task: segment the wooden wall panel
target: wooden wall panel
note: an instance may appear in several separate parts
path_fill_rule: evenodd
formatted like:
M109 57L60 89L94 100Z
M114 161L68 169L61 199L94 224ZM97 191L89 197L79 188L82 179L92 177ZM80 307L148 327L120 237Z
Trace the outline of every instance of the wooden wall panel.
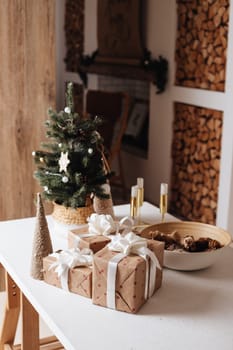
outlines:
M31 153L40 146L40 142L44 139L45 131L43 122L46 118L47 107L55 105L55 0L0 0L0 35L1 59L0 82L0 159L1 163L0 170L0 220L24 217L35 215L34 196L38 188L36 182L33 178L34 165Z
M65 25L66 51L66 56L65 60L66 66L66 70L72 72L77 72L79 68L81 58L83 54L84 48L84 20L85 0L66 0L65 5Z

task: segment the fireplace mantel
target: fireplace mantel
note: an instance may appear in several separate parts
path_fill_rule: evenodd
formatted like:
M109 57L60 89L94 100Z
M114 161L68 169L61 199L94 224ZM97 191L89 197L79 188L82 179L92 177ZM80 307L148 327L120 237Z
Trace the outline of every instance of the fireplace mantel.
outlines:
M79 75L83 82L86 86L88 85L87 74L93 74L110 76L128 79L138 80L151 82L156 85L157 89L157 93L162 93L165 89L167 81L168 67L168 61L160 55L158 59L151 59L151 55L149 51L145 49L145 55L141 62L137 65L119 64L104 62L98 62L98 59L96 61L96 57L98 58L98 53L94 52L91 56L83 56L78 71Z

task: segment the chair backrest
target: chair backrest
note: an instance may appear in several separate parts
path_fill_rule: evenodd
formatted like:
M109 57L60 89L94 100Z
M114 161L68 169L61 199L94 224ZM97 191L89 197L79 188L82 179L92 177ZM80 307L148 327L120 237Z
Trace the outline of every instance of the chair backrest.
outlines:
M130 98L127 93L119 92L110 92L95 90L88 90L86 96L86 113L93 116L97 115L103 117L104 121L103 125L100 129L100 133L104 140L104 144L106 148L109 152L109 163L111 164L112 160L120 151L122 139L126 128L129 113L130 103Z

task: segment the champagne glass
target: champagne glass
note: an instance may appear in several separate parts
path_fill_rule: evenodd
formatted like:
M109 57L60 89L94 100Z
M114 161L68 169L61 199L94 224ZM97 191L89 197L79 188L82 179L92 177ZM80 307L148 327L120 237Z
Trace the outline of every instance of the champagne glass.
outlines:
M160 212L162 216L162 222L164 222L165 216L166 212L167 214L168 198L168 184L165 183L161 183L160 192Z
M138 213L137 200L138 190L138 186L136 185L131 187L131 192L130 209L130 215L133 220L135 220L137 217Z
M144 200L144 179L140 177L138 178L137 179L137 184L138 188L137 193L137 210L138 224L141 224L141 208L143 204Z

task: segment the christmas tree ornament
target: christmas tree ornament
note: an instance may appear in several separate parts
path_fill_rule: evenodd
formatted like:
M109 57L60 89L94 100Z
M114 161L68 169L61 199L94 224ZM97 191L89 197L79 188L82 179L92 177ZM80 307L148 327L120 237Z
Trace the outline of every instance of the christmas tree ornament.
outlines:
M36 225L34 235L32 251L31 268L31 276L36 279L43 280L43 258L52 253L53 252L51 240L47 222L46 219L40 193L37 193L37 204L36 221Z
M36 153L35 151L32 151L32 156L35 157Z
M39 159L42 164L44 161L43 157L40 157Z
M95 136L96 134L97 139L101 139L101 136L99 132L97 131L95 131Z
M65 113L66 113L70 114L71 112L71 111L70 107L65 107L64 109Z
M90 155L93 154L93 149L92 148L88 148L88 152Z
M48 189L48 186L44 186L43 188L45 192L46 191L47 193Z
M60 149L62 147L62 143L59 143L58 146Z
M59 167L59 172L65 171L66 173L67 169L68 164L69 166L70 160L68 158L68 152L61 152L61 154L58 164L59 162L60 169Z
M65 183L67 183L69 180L67 176L63 176L62 178L62 182Z

